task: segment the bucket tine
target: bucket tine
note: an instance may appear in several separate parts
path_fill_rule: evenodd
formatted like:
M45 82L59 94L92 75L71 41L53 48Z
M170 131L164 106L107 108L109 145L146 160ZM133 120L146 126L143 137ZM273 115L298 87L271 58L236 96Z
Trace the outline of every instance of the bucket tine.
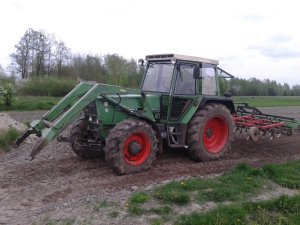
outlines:
M30 130L26 130L22 135L22 136L17 139L14 144L14 147L17 148L18 148L21 143L31 134L32 134L32 131Z

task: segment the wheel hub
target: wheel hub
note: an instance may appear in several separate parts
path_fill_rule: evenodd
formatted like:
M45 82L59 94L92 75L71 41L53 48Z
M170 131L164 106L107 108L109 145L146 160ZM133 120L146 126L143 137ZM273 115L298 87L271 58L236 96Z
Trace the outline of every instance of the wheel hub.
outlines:
M130 164L134 166L138 166L142 164L146 161L149 156L151 152L151 146L150 141L148 137L144 132L138 131L137 131L126 139L124 145L124 152L125 160Z
M136 155L140 153L142 148L141 144L136 141L133 141L129 144L128 149L130 152L131 153L134 155Z
M206 134L207 138L211 138L213 135L213 130L209 128L206 130Z

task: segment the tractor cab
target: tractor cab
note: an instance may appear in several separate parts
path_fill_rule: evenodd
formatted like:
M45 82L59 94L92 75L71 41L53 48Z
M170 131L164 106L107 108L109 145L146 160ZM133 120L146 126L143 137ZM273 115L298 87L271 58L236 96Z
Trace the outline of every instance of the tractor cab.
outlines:
M216 77L216 72L218 61L196 57L173 54L167 54L163 55L150 55L146 56L147 64L145 77L142 86L142 91L149 92L168 93L172 95L194 95L198 94L209 95L218 95L218 85Z
M231 75L222 70L217 67L219 61L197 57L174 54L163 54L161 55L150 55L146 56L147 62L145 76L141 86L142 93L156 94L160 96L160 110L159 121L166 123L182 123L187 124L197 109L204 96L211 98L220 96L219 83L218 75L222 73L230 77Z

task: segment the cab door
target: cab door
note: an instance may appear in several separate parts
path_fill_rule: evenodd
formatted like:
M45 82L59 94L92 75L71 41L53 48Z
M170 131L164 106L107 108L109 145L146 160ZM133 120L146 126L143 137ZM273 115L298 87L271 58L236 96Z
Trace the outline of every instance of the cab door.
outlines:
M173 87L171 97L171 103L169 108L168 117L169 121L179 122L189 109L197 97L198 91L198 85L197 81L194 77L193 74L196 64L190 63L177 63L175 70L175 84Z

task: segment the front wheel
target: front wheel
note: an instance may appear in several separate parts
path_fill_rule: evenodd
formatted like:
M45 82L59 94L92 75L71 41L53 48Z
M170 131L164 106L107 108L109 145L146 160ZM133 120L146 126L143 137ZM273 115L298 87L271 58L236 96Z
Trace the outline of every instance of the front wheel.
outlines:
M231 143L233 139L233 123L231 114L225 106L221 104L217 104L209 104L204 107L195 114L193 118L190 122L188 127L187 138L187 143L189 147L188 151L190 156L197 161L208 161L218 159L224 155L231 147Z
M127 174L134 173L142 171L149 169L152 163L155 159L158 148L158 142L155 133L150 125L144 121L135 119L128 119L123 121L118 124L110 131L109 135L106 140L105 152L106 160L111 167L119 174Z
M88 129L88 123L87 119L83 118L77 120L71 129L69 136L70 142L71 147L74 153L81 158L86 159L99 158L104 156L104 153L102 148L95 150L90 149L89 145L88 144L89 139L91 139L91 134Z

